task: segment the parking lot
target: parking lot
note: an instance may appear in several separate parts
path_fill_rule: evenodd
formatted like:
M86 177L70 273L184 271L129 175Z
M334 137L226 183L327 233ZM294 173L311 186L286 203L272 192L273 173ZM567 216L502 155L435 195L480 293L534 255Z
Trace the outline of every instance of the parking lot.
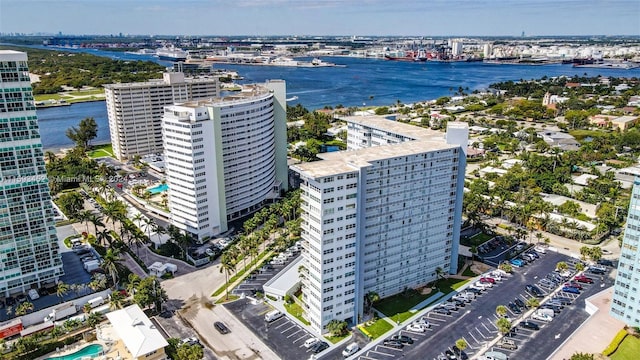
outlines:
M505 305L518 299L524 302L533 295L525 288L527 284L538 285L545 295L553 292L556 288L541 285L540 281L555 269L556 264L561 261L566 261L572 270L575 262L563 254L553 253L540 254L540 258L521 268L514 268L514 273L497 282L490 288L480 293L476 299L448 315L432 312L426 314L425 318L432 326L424 332L409 331L404 328L398 333L389 334L387 338L397 334L410 336L414 340L414 344L405 344L400 350L381 343L361 354L360 359L383 359L387 360L399 357L407 359L442 359L459 338L463 338L469 346L464 351L469 358L486 350L486 345L498 336L496 306ZM572 300L572 304L565 307L550 323L534 320L541 328L537 331L518 327L512 339L517 345L517 350L494 349L508 354L512 358L545 359L589 316L584 310L584 300L602 289L600 275L592 276L594 284L583 284L583 289L580 294L562 293ZM507 315L512 321L523 315L509 309ZM610 278L607 283L612 284Z
M255 334L270 348L275 352L284 360L300 360L307 359L312 355L312 351L304 346L304 342L314 336L305 329L285 316L269 323L264 320L265 314L274 309L267 304L262 302L257 302L250 298L246 298L223 305L231 312L248 328Z
M263 285L280 271L286 267L290 263L294 261L299 256L299 252L297 255L290 257L284 264L265 264L260 268L255 270L242 282L232 290L232 294L240 296L243 295L253 296L258 292L264 292Z

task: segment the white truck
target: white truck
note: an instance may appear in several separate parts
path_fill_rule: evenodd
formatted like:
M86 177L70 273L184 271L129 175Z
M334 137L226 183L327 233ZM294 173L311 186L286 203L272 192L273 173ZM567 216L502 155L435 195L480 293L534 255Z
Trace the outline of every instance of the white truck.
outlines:
M87 303L92 308L94 308L103 304L104 304L104 299L102 296L98 296L98 297L88 300Z
M69 316L74 315L77 311L76 307L75 307L74 303L70 302L56 307L44 318L44 322L57 321L65 318Z
M84 267L87 272L90 272L100 267L100 262L97 260L92 260L84 263Z

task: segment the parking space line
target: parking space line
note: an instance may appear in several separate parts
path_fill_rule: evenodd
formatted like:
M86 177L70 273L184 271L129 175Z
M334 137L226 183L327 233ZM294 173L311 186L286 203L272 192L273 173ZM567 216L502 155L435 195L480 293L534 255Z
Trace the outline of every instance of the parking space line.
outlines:
M294 324L291 324L293 325L288 328L280 332L283 334L287 332L292 329L297 328L298 328L298 325Z
M474 337L472 333L469 333L469 334L473 339L476 343L480 344L480 342Z
M295 343L301 340L306 338L306 337L310 334L306 333L304 335L293 341L293 343Z
M276 327L276 329L279 329L281 327L289 324L289 321L286 321Z
M492 333L492 331L488 329L485 323L482 323L483 326L488 332ZM490 322L491 325L496 329L497 329L497 326L494 324Z
M376 354L379 354L391 357L395 357L395 355L391 354L384 353L373 350L370 351ZM387 348L389 347L385 347L384 346L382 347ZM391 348L390 348L388 349L393 349Z
M302 329L298 329L297 331L287 336L287 338L290 338L302 331L303 331Z
M358 358L359 359L371 360L375 360L377 359L366 356L363 355Z
M471 346L469 341L463 336L462 339L467 343L469 348L472 349L476 349L472 346Z

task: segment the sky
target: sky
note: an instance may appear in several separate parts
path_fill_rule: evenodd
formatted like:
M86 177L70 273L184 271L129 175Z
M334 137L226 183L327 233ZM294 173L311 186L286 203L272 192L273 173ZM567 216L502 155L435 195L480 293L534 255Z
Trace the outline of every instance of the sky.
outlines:
M640 35L640 0L0 0L0 33L13 33L114 34L167 35L347 35L478 36L519 36L524 32L526 36L555 35Z

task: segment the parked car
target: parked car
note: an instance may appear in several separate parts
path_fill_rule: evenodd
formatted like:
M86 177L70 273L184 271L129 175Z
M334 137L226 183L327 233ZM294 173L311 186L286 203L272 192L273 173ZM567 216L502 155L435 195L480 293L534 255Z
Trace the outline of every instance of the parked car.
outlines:
M597 264L605 266L609 266L613 267L614 265L614 264L611 260L605 259L602 259L598 260Z
M509 274L505 271L500 269L496 269L491 272L492 274L496 274L501 276L504 277L508 275Z
M321 340L317 339L319 338L312 337L314 338L307 339L303 344L305 348L310 348Z
M565 282L564 286L567 286L576 288L580 290L584 289L583 288L582 285L577 282L573 281L571 281L566 283Z
M383 345L386 346L398 349L402 349L404 346L404 344L399 341L395 341L387 339L383 341Z
M355 342L354 342L350 344L343 350L342 355L342 356L346 358L356 353L360 349L358 344Z
M524 266L524 262L522 260L518 259L512 259L510 262L512 266L519 267L520 267Z
M462 293L459 293L452 297L452 301L453 300L464 302L471 302L472 300L472 298Z
M545 247L541 246L536 246L534 249L537 253L546 254L546 250L547 250Z
M493 286L491 283L483 283L479 281L476 281L473 285L474 287L479 288L485 290Z
M527 308L526 304L525 303L522 299L517 298L513 300L515 301L514 302L518 307L523 308Z
M481 294L483 289L477 288L472 285L471 286L467 288L467 292L474 293L472 294L477 295Z
M560 313L561 311L560 307L552 304L544 303L539 306L539 309L547 309L551 310L555 313Z
M560 309L564 309L564 305L560 301L553 299L550 300L546 302L547 304L559 307Z
M423 324L419 323L410 323L406 328L407 332L408 331L418 332L421 333L426 331L426 327Z
M449 310L454 311L458 310L458 306L455 304L453 303L449 303L448 302L441 304L439 307Z
M540 257L538 253L538 252L533 249L528 251L525 253L533 256L537 259Z
M226 334L230 333L230 331L227 326L223 323L219 321L215 322L214 321L214 326L218 332L219 332L222 334Z
M441 307L437 307L432 310L435 313L443 314L447 315L451 315L451 311L445 308Z
M451 298L446 301L451 304L455 304L458 308L461 307L465 307L466 303L464 301L455 299L453 298Z
M310 348L312 352L316 354L321 352L329 347L328 343L324 341L320 341L315 344Z
M496 344L496 348L497 347L510 350L515 350L517 349L517 345L516 344L513 340L507 338L503 338Z
M576 294L580 294L580 290L576 288L567 286L564 286L562 289L563 292L571 293Z
M405 335L394 335L389 339L393 341L398 341L402 343L411 344L413 344L414 340L410 337Z
M527 284L525 287L527 291L537 297L544 297L544 293L536 286L535 285Z
M521 314L522 312L520 308L515 303L511 302L508 303L508 307L513 313L517 314Z
M531 319L546 322L551 322L553 319L553 317L552 317L547 314L539 313L540 312L535 312L531 315Z
M556 283L550 280L545 278L546 279L542 279L539 281L540 285L541 285L548 288L554 288L556 285Z
M431 325L427 317L425 316L424 316L419 319L414 321L413 323L416 324L424 326L426 328L430 328L431 326Z
M563 305L568 305L572 304L572 300L568 298L560 296L557 296L552 299L555 300L559 302Z
M534 322L527 320L520 323L520 325L521 327L532 330L538 330L540 329L539 325Z
M606 271L602 269L593 267L589 267L589 270L587 270L591 273L599 275L604 275Z
M202 347L202 345L198 339L194 337L190 337L182 340L182 344L187 344L191 346L196 345Z
M495 284L496 280L490 277L483 277L478 280L482 283L486 283Z

